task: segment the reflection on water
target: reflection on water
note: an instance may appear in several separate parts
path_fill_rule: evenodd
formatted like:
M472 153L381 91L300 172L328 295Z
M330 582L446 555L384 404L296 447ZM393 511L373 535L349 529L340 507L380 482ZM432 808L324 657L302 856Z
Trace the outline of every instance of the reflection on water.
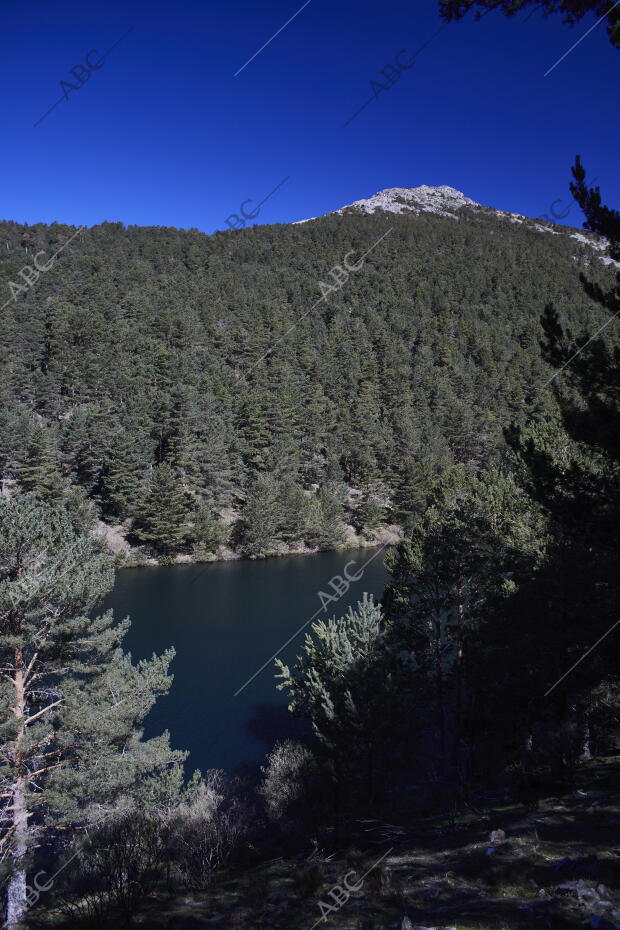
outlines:
M118 619L129 614L133 623L125 641L125 648L131 651L134 662L172 646L177 650L172 666L174 682L169 695L160 699L147 720L145 734L148 738L168 728L174 748L190 750L187 770L221 768L230 770L263 760L277 738L292 738L302 731L303 724L287 712L287 694L277 691L272 660L237 696L233 694L322 606L317 593L354 558L351 574L370 559L375 550L361 550L353 552L297 556L267 560L222 562L199 566L151 567L118 571L114 590L104 606L113 608ZM379 598L387 579L382 553L365 567L362 578L320 617L342 614L367 591ZM309 625L279 654L284 662L294 663Z

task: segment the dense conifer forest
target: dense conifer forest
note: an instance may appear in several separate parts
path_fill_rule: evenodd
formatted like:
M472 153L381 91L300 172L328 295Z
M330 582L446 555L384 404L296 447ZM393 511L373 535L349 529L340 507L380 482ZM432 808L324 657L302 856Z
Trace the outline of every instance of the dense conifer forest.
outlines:
M578 276L585 270L594 283L607 288L614 275L591 246L571 236L573 229L545 227L490 210L463 208L456 218L435 215L333 214L304 224L257 227L207 236L195 230L129 227L107 223L81 231L63 226L0 224L0 279L6 296L0 338L0 475L4 485L35 491L44 501L64 501L78 526L98 518L117 527L140 552L166 560L180 553L203 559L224 545L240 554L255 555L298 548L337 548L350 539L377 539L384 524L409 529L419 514L430 483L458 465L472 478L504 454L504 428L557 413L549 364L540 353L540 317L546 304L555 303L562 322L576 337L600 325L605 313L584 291ZM41 267L73 236L72 241L32 285L19 272L27 265ZM345 282L329 276L332 268L357 261L381 239Z
M306 927L327 920L342 930L362 908L357 927L410 929L431 910L446 924L467 914L463 927L529 926L616 928L620 917L614 825L620 811L617 781L620 722L618 675L619 354L608 332L619 311L620 276L591 238L485 210L463 209L458 217L344 213L303 224L214 235L105 225L76 235L62 260L3 306L0 544L1 755L0 864L9 927L131 926L227 928L236 923ZM213 769L187 778L185 753L171 748L168 731L144 740L144 722L157 699L169 691L174 649L135 664L121 648L129 623L96 611L114 582L110 559L95 528L110 522L162 561L184 552L203 558L225 543L250 556L304 543L317 549L343 546L351 525L371 541L383 525L398 525L400 538L384 549L389 581L379 601L362 592L355 608L314 622L292 665L278 660L272 670L306 736L276 741L260 769L232 776ZM60 247L74 230L6 224L5 278L15 287L25 266ZM620 217L589 187L578 159L572 188L592 236L607 236L607 258L620 261Z
M577 155L569 190L585 217L584 232L474 204L458 193L456 213L408 210L403 188L388 191L399 210L352 207L305 222L205 234L193 228L0 224L0 542L0 887L6 930L198 930L533 930L620 929L620 529L620 211L606 204ZM246 624L226 656L212 632L233 622L186 580L209 572L168 563L343 549L370 545L388 580L380 594L364 591L364 570L331 578L331 597L261 666ZM299 566L322 565L320 558L213 566L228 576L219 599L266 636L275 599L297 623ZM599 19L546 71L545 78L604 21L610 46L620 49L620 6L597 0L440 0L443 27L493 11L556 14L573 25L593 13ZM247 731L262 736L265 754L233 771L193 771L173 729L202 740L205 753L231 730L227 704L245 692ZM148 561L165 567L123 574L148 576L148 658L134 660L126 645L131 623L106 605L119 566ZM283 567L287 584L267 586L267 611L232 596L239 577ZM565 93L585 148L601 125L592 99L580 106L584 69ZM169 706L172 734L150 712L171 689L176 659L190 685L188 702ZM260 674L271 676L289 710L243 690ZM542 111L515 96L526 143ZM451 104L460 102L447 56L440 61ZM233 694L233 682L249 657L259 669ZM541 151L538 135L518 149L512 124L509 144L520 154ZM192 611L191 656L176 632ZM162 616L171 636L154 653L152 637ZM478 145L483 125L465 105L464 119ZM452 163L466 164L474 149L461 145ZM211 702L220 729L200 718ZM487 147L483 171L498 167ZM338 600L356 584L347 610ZM519 172L501 162L511 183ZM196 153L185 136L183 158ZM348 21L346 39L359 52Z

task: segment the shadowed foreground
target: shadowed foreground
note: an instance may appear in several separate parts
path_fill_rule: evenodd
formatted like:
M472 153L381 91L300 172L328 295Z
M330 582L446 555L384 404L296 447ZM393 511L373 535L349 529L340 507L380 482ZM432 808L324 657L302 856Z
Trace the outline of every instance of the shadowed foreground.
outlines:
M480 816L472 811L452 817L420 819L409 830L405 811L400 826L365 821L356 849L344 850L327 859L318 855L311 861L278 859L242 874L229 874L210 893L172 898L164 893L150 895L144 902L135 925L152 928L229 928L308 930L315 924L333 930L371 930L425 927L467 930L508 930L537 927L567 930L590 927L608 930L620 922L620 762L611 758L583 763L577 770L574 785L555 794L534 792L518 801L479 800ZM371 868L360 889L322 920L319 902L335 906L328 892L337 885L354 887ZM373 865L392 846L392 850L375 869Z

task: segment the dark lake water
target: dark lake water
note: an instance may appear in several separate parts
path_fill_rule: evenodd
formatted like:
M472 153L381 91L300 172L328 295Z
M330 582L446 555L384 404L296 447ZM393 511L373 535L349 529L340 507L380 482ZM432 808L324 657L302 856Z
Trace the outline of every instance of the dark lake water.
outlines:
M160 699L147 719L145 734L148 738L168 728L173 747L190 751L187 770L221 768L231 771L262 761L276 739L294 734L299 724L287 710L287 694L276 689L273 654L284 646L278 657L292 665L312 624L306 622L316 613L319 619L341 614L366 591L379 598L386 583L385 550L368 549L251 561L235 561L196 565L126 569L117 572L115 587L104 606L113 608L117 619L130 615L132 624L124 646L135 662L173 646L177 652L171 668L175 678L169 695ZM348 570L350 577L363 569L363 578L352 582L348 591L321 611L320 591L333 596L330 579L344 575L344 565L355 560Z

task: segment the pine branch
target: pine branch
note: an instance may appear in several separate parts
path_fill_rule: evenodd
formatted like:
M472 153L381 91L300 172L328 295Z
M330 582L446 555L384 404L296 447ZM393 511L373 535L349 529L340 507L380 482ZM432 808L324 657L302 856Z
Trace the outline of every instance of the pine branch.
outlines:
M62 698L49 705L39 711L27 719L23 721L23 725L26 726L54 707L60 705L63 699Z
M17 827L14 825L10 827L2 838L0 838L0 850L4 844L8 841L15 831Z
M61 767L65 763L62 761L49 766L44 767L34 772L29 772L28 776L30 780L34 779L37 775L43 774L56 768Z

